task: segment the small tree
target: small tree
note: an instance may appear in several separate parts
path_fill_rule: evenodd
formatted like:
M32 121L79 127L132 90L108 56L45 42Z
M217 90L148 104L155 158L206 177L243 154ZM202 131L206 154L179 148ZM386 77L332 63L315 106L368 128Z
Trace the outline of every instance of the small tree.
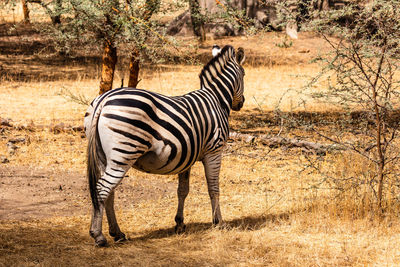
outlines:
M53 28L57 33L55 36L60 48L64 50L66 46L71 48L76 41L82 44L99 43L103 46L102 60L101 77L99 93L101 94L111 89L112 86L115 68L117 61L117 38L121 28L121 19L115 15L113 8L120 8L120 4L118 0L104 1L93 1L85 0L81 1L71 0L64 0L63 13L72 15L73 19L69 19L60 27Z
M150 31L156 32L155 25L150 21L153 14L159 11L160 1L156 0L131 1L129 0L124 1L112 0L108 1L74 0L63 0L62 13L66 15L62 26L52 28L50 32L61 50L67 50L78 45L83 46L98 44L102 44L102 67L99 93L101 94L112 89L115 68L118 59L117 52L117 48L122 44L130 48L130 64L129 68L130 72L128 85L134 87L138 84L139 64L139 60L147 37Z
M384 202L383 197L384 185L392 174L395 164L399 158L398 128L399 122L392 119L392 115L399 109L400 101L399 80L400 30L400 1L396 0L389 1L376 0L367 2L357 1L352 3L339 10L320 11L312 13L309 29L318 32L332 48L332 53L319 59L324 63L324 69L318 78L327 77L328 85L326 89L312 95L315 99L324 99L343 110L360 110L365 111L370 119L363 132L363 137L355 136L351 139L344 141L340 137L334 138L321 135L336 143L344 145L350 150L360 155L376 166L376 172L368 179L377 199L377 206L380 213L384 210Z

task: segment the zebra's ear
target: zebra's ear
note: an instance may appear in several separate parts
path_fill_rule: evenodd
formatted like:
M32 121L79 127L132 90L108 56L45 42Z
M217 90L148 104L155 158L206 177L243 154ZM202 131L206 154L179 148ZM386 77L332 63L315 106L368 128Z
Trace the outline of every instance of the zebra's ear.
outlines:
M218 55L221 51L221 49L218 45L214 44L212 50L212 56L214 57Z
M245 59L244 49L241 47L240 46L237 50L236 54L236 58L237 62L241 65L244 63Z

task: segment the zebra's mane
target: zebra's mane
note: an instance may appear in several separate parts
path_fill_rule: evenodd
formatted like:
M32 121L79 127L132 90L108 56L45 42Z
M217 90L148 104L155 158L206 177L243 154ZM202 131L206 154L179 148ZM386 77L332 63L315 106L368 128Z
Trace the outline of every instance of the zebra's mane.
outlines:
M207 73L212 77L215 76L211 70L210 69L212 68L216 70L215 65L218 64L220 65L221 69L225 69L226 66L228 62L230 62L233 57L234 60L235 53L234 49L231 45L227 45L222 48L222 49L219 54L211 59L203 68L200 74L199 75L201 88L202 88L204 84L204 80L202 80L206 77Z

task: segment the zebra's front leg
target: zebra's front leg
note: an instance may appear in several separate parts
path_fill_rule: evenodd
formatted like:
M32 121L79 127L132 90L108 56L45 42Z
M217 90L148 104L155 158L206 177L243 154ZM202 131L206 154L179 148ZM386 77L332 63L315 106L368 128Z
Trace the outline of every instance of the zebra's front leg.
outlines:
M206 155L202 161L204 166L207 183L208 188L208 192L210 197L212 209L212 220L213 224L217 224L222 223L222 219L219 202L219 176L221 164L222 153L218 152L210 155Z
M117 222L116 215L115 217L114 203L115 191L112 191L106 201L105 206L108 224L109 224L109 235L113 237L115 242L121 242L126 241L126 237L124 233L122 233Z
M177 233L181 233L185 231L186 227L184 223L184 215L183 217L184 203L186 198L189 192L189 185L190 169L188 169L188 170L184 172L179 174L179 180L177 193L178 197L178 206L177 213L175 217L176 226L175 227L175 232Z

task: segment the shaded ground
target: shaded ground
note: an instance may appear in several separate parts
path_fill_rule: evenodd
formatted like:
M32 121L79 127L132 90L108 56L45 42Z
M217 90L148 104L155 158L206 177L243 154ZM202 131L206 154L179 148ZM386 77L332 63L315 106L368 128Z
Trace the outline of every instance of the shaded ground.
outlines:
M58 216L80 215L89 214L90 208L90 202L86 179L84 174L70 171L39 169L35 169L28 167L10 167L6 165L0 166L0 220L26 220ZM131 179L127 178L117 187L116 200L116 206L124 209L130 206L134 203L136 204L149 199L154 199L169 194L175 193L176 187L174 183L159 179L155 180L146 179L138 180L133 185Z
M353 111L309 111L287 112L265 111L260 112L257 108L252 110L246 110L236 113L232 113L231 118L231 129L235 131L239 131L243 133L263 133L270 132L271 134L283 127L290 129L309 126L320 127L330 127L332 131L351 132L356 134L363 130L365 130L366 126L373 128L375 125L375 118L372 112L352 110ZM399 126L400 116L400 110L395 109L386 115L388 118L388 126L392 128L396 128Z

